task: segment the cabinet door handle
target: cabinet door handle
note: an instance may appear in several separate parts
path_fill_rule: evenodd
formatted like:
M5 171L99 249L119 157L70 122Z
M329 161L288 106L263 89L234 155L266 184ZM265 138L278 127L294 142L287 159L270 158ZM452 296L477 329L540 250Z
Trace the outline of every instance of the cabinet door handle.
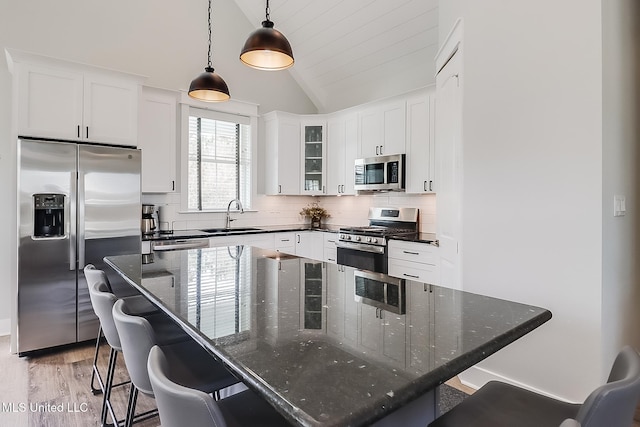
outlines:
M433 190L432 186L433 182L431 179L429 182L429 191L433 191Z
M80 138L80 125L78 125L77 128L77 137Z
M175 191L175 182L176 181L172 180L172 191Z
M383 155L383 145L380 145L380 155Z
M427 188L427 181L423 181L423 191L428 191Z
M89 128L90 127L86 126L86 137L88 140L89 136Z
M300 243L300 235L297 235L297 243Z
M289 239L281 239L281 242L288 242L291 240Z
M323 184L322 188L322 192L324 195L325 191L325 187Z
M278 193L280 194L282 192L281 187L281 185L278 185Z
M379 155L379 146L376 146L376 155Z
M345 193L345 185L341 185L342 189L342 193Z
M420 253L419 252L415 252L403 250L403 253L413 255L420 255Z
M419 279L419 276L417 275L412 275L405 273L403 273L403 277L404 276L412 278Z

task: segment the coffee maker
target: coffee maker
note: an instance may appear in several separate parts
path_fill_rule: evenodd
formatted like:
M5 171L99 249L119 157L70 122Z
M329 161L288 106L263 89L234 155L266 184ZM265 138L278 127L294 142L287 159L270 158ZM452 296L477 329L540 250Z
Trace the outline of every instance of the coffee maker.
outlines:
M154 205L147 204L143 204L142 207L141 231L143 235L153 234L156 230L156 219L155 214L156 214Z

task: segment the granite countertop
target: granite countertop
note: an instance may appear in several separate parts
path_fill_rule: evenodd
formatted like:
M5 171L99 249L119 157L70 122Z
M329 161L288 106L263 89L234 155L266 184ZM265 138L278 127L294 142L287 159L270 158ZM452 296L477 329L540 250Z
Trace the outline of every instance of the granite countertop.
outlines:
M438 240L435 233L418 233L413 235L406 235L390 236L390 239L399 240L410 241L420 243L435 244L437 245Z
M142 241L157 240L168 240L212 237L229 235L280 232L311 231L338 232L341 225L323 225L319 228L312 228L307 224L293 224L291 225L257 226L250 229L238 227L238 229L232 228L228 230L223 230L215 232L207 232L199 229L181 230L175 230L170 233L163 233L159 232L152 234L142 235Z
M323 225L319 228L311 228L309 225L293 224L291 225L259 226L252 230L234 230L233 228L227 231L207 232L198 229L182 230L175 230L171 233L162 233L158 232L153 234L142 235L142 241L172 240L179 239L204 238L229 235L280 232L313 231L332 232L336 234L343 225ZM438 241L435 233L418 233L415 235L410 235L390 236L391 239L401 240L432 244Z
M352 268L245 246L243 251L224 247L154 253L153 262L143 265L141 255L107 256L106 262L186 329L193 338L214 354L254 391L261 394L293 424L309 426L352 426L369 425L436 388L440 384L475 364L549 320L552 313L542 308L379 274L363 272ZM365 289L372 289L383 283L399 286L397 304L391 305L355 295ZM375 281L363 280L363 274L374 274Z

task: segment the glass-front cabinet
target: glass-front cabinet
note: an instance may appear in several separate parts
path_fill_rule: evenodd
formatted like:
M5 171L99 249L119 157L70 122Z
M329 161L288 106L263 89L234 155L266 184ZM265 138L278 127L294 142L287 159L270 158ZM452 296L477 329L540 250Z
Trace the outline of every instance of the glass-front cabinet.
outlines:
M303 194L314 195L319 195L326 194L326 123L322 121L306 122L303 121L301 126L302 140L302 184L301 188Z

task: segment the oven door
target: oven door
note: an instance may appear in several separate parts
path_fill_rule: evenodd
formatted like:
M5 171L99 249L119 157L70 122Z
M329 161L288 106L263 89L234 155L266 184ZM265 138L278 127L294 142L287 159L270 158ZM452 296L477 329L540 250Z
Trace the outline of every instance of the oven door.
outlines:
M343 242L338 242L337 246L337 263L343 265L379 273L387 273L387 259L386 252L384 247L374 247L375 251L366 250L365 245L354 244Z

